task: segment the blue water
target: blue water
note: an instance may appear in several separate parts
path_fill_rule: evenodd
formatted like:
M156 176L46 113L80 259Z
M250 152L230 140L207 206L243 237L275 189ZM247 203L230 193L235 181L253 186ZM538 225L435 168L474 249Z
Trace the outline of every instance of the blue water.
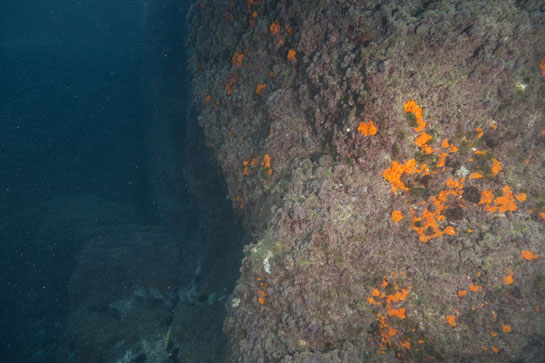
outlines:
M40 220L26 220L27 211L61 195L91 193L109 200L142 205L146 203L143 144L143 124L145 117L140 86L141 50L141 9L131 1L78 2L64 0L24 1L3 1L0 6L0 175L1 255L0 300L1 338L0 361L47 361L52 359L62 327L62 319L68 308L66 282L75 265L74 255L80 246L53 238L43 239L38 228Z
M91 7L84 2L62 1L17 1L2 3L2 19L0 31L2 81L0 91L1 138L2 192L0 202L2 210L13 211L13 207L31 201L47 199L52 195L70 192L99 191L105 196L125 200L139 198L143 183L142 126L144 116L139 83L141 66L139 28L141 14L127 6L129 2L105 2Z
M185 106L188 93L183 84L185 75L176 64L184 56L182 26L168 19L153 24L149 14L153 1L115 0L83 1L63 0L19 1L0 1L0 362L54 362L67 356L58 351L78 350L80 341L70 340L66 327L67 314L75 309L68 286L72 276L83 264L79 255L92 237L105 228L114 229L121 225L159 225L166 213L154 196L152 174L161 148L154 145L154 123L161 114L156 112L158 97L168 104L169 98L182 100L178 106L171 104L170 115L183 121L169 130L171 137L183 147ZM179 185L173 193L184 210L175 212L194 216L194 211L184 204L186 189ZM179 218L173 229L190 231L193 222ZM177 161L169 170L182 170L183 162ZM182 1L174 1L181 12L188 6ZM155 1L155 7L159 7L172 1ZM202 277L193 279L201 284ZM92 274L82 280L92 280ZM175 20L184 18L179 13Z

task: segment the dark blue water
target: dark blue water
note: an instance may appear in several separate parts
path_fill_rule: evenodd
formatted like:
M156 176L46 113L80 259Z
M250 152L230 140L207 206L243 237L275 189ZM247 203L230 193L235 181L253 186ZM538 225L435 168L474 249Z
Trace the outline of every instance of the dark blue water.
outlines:
M66 282L75 265L74 255L80 248L75 241L60 240L53 234L44 237L40 219L43 213L29 213L29 208L43 209L43 204L61 195L89 193L120 202L142 205L146 203L144 156L142 93L140 87L142 6L132 1L81 2L62 0L42 1L5 1L0 4L0 202L1 229L0 326L0 361L45 361L53 359L62 327L62 319L68 308Z
M140 84L141 9L124 1L90 5L85 2L61 1L19 1L15 2L2 2L0 38L1 50L0 66L2 77L0 92L2 191L0 202L2 209L13 210L14 205L44 199L59 193L101 190L101 194L117 199L132 200L139 197L142 186L142 129L143 115Z
M118 229L122 226L159 224L170 209L161 205L161 199L180 198L173 213L196 216L185 200L187 191L182 181L176 183L176 171L183 168L182 156L170 168L165 161L157 168L162 143L177 142L183 151L185 101L175 104L168 100L187 98L183 69L178 64L183 57L183 13L188 5L180 1L174 3L176 18L159 20L150 17L150 7L173 6L172 1L103 0L99 1L43 0L0 1L0 362L51 362L77 356L82 350L81 341L70 337L77 329L67 329L67 314L77 308L76 293L69 290L69 281L77 270L81 281L92 283L93 275L82 275L89 262L79 255L89 244L97 234ZM181 123L157 129L154 122L165 114L181 119ZM178 220L175 230L190 230L193 222L169 216ZM153 174L160 168L172 171L171 181ZM92 305L89 311L102 312L104 306ZM158 269L162 269L159 257L166 254L157 252ZM154 227L145 227L148 234L156 233ZM177 250L175 237L169 249ZM92 361L110 361L102 356ZM166 183L176 185L165 190ZM172 294L172 303L180 300ZM143 227L130 229L132 234ZM107 250L103 256L112 256Z

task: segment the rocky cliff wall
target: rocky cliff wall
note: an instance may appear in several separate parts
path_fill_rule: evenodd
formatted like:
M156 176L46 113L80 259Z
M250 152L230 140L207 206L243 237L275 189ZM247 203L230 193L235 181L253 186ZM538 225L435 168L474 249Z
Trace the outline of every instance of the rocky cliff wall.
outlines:
M209 149L228 183L228 196L254 241L246 246L239 282L227 305L229 312L223 328L230 340L232 362L335 362L408 360L413 361L534 361L545 354L544 271L545 197L543 186L545 159L545 7L538 1L265 1L201 1L194 2L188 16L193 103Z

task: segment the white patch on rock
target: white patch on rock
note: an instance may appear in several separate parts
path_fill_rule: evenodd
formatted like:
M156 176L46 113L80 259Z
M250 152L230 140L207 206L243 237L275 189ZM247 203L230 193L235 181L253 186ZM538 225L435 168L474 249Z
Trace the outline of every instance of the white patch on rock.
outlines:
M465 177L469 174L469 170L464 166L463 165L455 172L456 176L460 178Z
M263 265L266 273L269 274L270 274L270 259L273 255L271 251L269 250L264 260L263 261Z

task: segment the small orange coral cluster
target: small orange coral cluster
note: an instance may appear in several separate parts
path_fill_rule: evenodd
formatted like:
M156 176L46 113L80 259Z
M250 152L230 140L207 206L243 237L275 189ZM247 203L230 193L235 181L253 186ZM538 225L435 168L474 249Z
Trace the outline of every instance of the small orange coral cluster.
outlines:
M268 286L267 282L266 282L259 277L257 277L256 280L257 285L259 290L257 292L257 299L260 305L264 305L266 303L266 299L268 295L265 291L265 290Z
M396 224L404 218L401 210L393 210L391 214L391 218Z
M250 167L254 167L258 165L259 163L259 157L256 155L250 162L247 160L243 160L242 164L243 166L242 174L246 176L250 176ZM268 175L272 175L271 160L270 155L266 153L267 154L264 154L262 162L262 166L265 170L265 171Z
M290 60L291 62L295 62L296 60L296 51L294 49L290 49L288 50L287 59Z
M411 208L412 222L412 229L417 232L419 240L422 242L427 242L431 239L443 236L443 234L454 235L455 233L454 227L450 226L443 228L440 227L439 223L446 220L446 218L442 213L445 208L445 204L449 196L459 197L463 192L463 185L465 178L458 179L450 177L445 183L446 189L439 191L437 196L431 196L429 199L431 204L426 208L425 208L420 216L417 216L414 208Z
M235 71L229 82L225 85L226 92L228 96L232 94L234 90L233 91L233 86L237 81L238 72L236 71Z
M539 258L539 255L535 254L528 250L522 250L521 253L521 257L526 260L528 261L535 260Z
M470 292L477 292L483 289L483 286L474 284L475 283L471 282L468 288ZM468 292L468 291L464 289L461 289L457 291L457 296L461 298L467 296Z
M417 125L417 126L413 128L415 132L421 132L425 128L427 124L423 119L423 113L421 108L414 100L410 100L404 104L404 111L407 113L412 113L416 117Z
M402 164L396 161L393 161L390 167L384 170L382 175L385 180L389 181L392 185L392 192L396 193L398 189L405 191L409 190L402 181L401 178L404 174L414 174L416 173L426 175L430 172L425 163L419 166L418 166L415 159L411 159Z
M236 65L237 67L241 68L243 64L244 54L239 52L235 50L235 52L232 58L232 63Z
M418 136L417 136L414 142L425 154L430 154L434 152L433 148L428 144L432 139L432 136L426 133L427 132L423 132Z
M545 77L545 57L543 57L543 59L541 61L540 65L540 69L542 73L542 75L544 75Z
M492 190L485 190L481 191L481 199L479 204L484 204L483 210L490 212L495 212L504 213L508 211L514 211L518 209L515 200L522 201L526 200L526 193L521 193L514 197L511 190L510 186L504 186L502 190L504 195L498 196L494 198L494 194Z
M239 204L239 208L242 209L243 209L244 205L244 201L242 197L241 196L237 194L235 197L235 199Z
M273 36L276 36L280 29L281 28L279 24L275 22L272 22L269 28L270 31Z
M263 83L261 84L257 84L256 87L256 93L258 96L262 96L263 94L263 90L266 86L267 88L267 83Z
M376 126L374 125L372 120L369 121L365 123L364 122L360 122L358 127L357 129L362 135L367 136L371 136L376 134L377 130L378 130Z
M405 288L400 288L396 282L398 276L396 272L391 272L390 279L385 275L382 282L377 285L371 292L371 296L367 297L367 303L377 307L381 307L385 309L384 313L379 312L375 315L378 322L381 335L379 346L382 353L394 344L392 339L398 335L398 329L393 328L390 324L390 318L395 317L402 320L406 318L406 311L404 307L399 306L403 301L407 299L410 290L412 290L412 286ZM395 344L408 350L411 346L410 342L408 338L398 338ZM403 272L400 275L405 276Z

